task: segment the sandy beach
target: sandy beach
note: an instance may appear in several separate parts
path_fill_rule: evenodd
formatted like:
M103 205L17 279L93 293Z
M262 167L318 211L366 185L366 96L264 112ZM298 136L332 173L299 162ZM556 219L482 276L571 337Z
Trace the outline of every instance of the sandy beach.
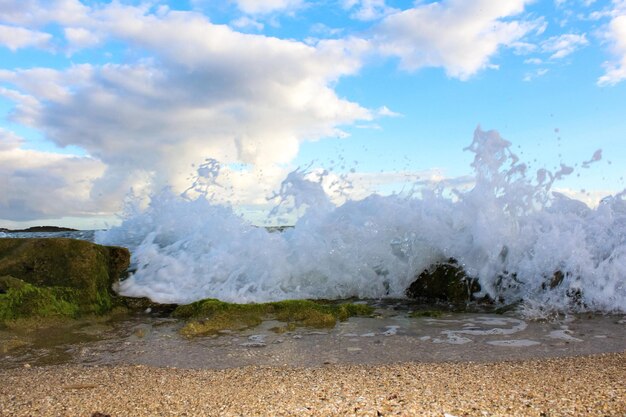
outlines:
M488 363L406 363L390 365L333 365L309 368L277 367L247 367L222 370L159 368L141 366L89 367L70 365L46 367L27 367L0 371L0 415L5 416L213 416L247 416L292 415L315 416L334 415L511 416L626 416L626 352L579 357Z

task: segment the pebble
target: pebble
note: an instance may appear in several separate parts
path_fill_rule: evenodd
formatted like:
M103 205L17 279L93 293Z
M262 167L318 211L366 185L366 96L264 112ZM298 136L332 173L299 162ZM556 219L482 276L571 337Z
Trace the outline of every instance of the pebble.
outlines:
M345 415L350 416L411 415L444 417L461 416L625 416L626 410L626 352L578 357L485 363L458 362L440 363L404 363L389 365L327 365L308 368L252 366L222 370L161 368L142 366L91 366L65 365L0 370L0 417L49 416L173 416L219 415L230 416L300 415L311 416ZM89 389L66 389L70 386Z

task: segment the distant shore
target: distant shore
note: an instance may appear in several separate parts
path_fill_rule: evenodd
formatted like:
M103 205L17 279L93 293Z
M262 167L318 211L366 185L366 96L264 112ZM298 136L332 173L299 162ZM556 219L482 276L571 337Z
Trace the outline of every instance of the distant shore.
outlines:
M36 226L23 229L14 229L0 228L0 232L9 233L28 233L33 232L31 233L52 232L63 232L78 231L78 229L68 228L64 227L50 226Z
M230 416L292 415L297 416L345 415L368 416L395 415L446 416L625 416L626 409L626 352L591 356L488 363L408 363L389 365L333 365L309 368L271 367L248 367L223 370L161 368L139 366L102 367L64 366L24 368L0 371L0 415L5 416L184 416L213 415Z

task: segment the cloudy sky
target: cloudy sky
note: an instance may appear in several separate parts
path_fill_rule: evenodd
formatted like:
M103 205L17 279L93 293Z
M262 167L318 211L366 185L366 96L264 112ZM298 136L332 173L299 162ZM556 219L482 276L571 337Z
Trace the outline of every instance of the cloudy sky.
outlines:
M354 182L354 199L374 191L389 191L418 180L425 184L443 180L461 184L470 172L471 153L464 152L477 126L498 130L531 169L557 169L563 162L575 171L556 188L593 204L599 197L625 189L626 135L626 0L453 0L431 1L370 0L113 0L0 0L0 228L39 224L58 224L89 228L113 222L131 188L138 195L167 186L181 192L189 186L194 169L210 157L221 162L220 197L249 211L262 206L283 177L297 166L329 170L334 177L346 176ZM585 163L601 149L602 159L588 167Z

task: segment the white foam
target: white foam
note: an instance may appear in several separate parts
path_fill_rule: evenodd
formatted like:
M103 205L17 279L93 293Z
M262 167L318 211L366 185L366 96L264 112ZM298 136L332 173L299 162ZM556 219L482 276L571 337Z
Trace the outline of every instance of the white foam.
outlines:
M431 320L431 324L447 325L458 324L462 324L461 329L447 329L440 332L446 338L434 338L432 343L465 344L474 341L466 336L481 336L504 335L509 335L521 332L527 328L527 324L525 321L513 318L501 318L484 316L458 320ZM492 326L501 326L499 327L490 327Z
M557 339L574 342L581 342L584 340L571 336L571 331L567 329L563 329L561 330L557 330L551 331L548 335L548 337L555 339Z
M442 324L447 325L461 323L463 324L461 329L449 330L444 331L447 333L481 336L488 335L509 335L520 332L526 329L528 325L524 320L513 318L497 318L484 316L458 320L432 319L428 321L432 324ZM490 327L492 326L501 326L499 327Z
M308 178L306 172L294 171L284 181L277 199L303 213L293 229L274 234L253 226L234 213L230 207L211 202L209 189L219 174L215 165L200 167L195 185L200 188L180 196L166 190L153 196L147 209L129 209L122 224L96 236L98 243L123 245L130 248L135 272L118 287L123 295L148 297L159 302L186 303L205 298L218 298L226 301L255 302L295 298L402 297L415 276L436 262L455 257L468 274L479 278L483 293L506 303L524 300L527 314L539 317L553 311L583 311L626 312L626 192L607 198L595 209L550 191L554 182L572 170L565 165L555 172L540 170L533 176L510 150L510 144L493 131L485 132L478 129L468 150L474 153L475 186L470 190L423 190L412 195L370 196L335 207L326 195L319 181ZM557 270L564 274L561 282L552 278Z
M473 342L472 339L464 337L459 335L453 331L443 331L442 334L447 337L445 339L439 338L433 338L431 342L438 344L444 343L456 345L460 345L469 343Z
M386 329L383 333L382 331L382 335L387 336L392 336L397 334L399 327L399 326L392 325L390 326L386 326L387 331Z
M254 334L256 335L252 335L248 336L248 342L241 343L240 346L245 347L265 347L266 345L266 335L260 334Z
M496 346L509 347L524 347L533 346L541 344L540 342L527 339L514 339L510 340L504 340L488 341L485 343Z

